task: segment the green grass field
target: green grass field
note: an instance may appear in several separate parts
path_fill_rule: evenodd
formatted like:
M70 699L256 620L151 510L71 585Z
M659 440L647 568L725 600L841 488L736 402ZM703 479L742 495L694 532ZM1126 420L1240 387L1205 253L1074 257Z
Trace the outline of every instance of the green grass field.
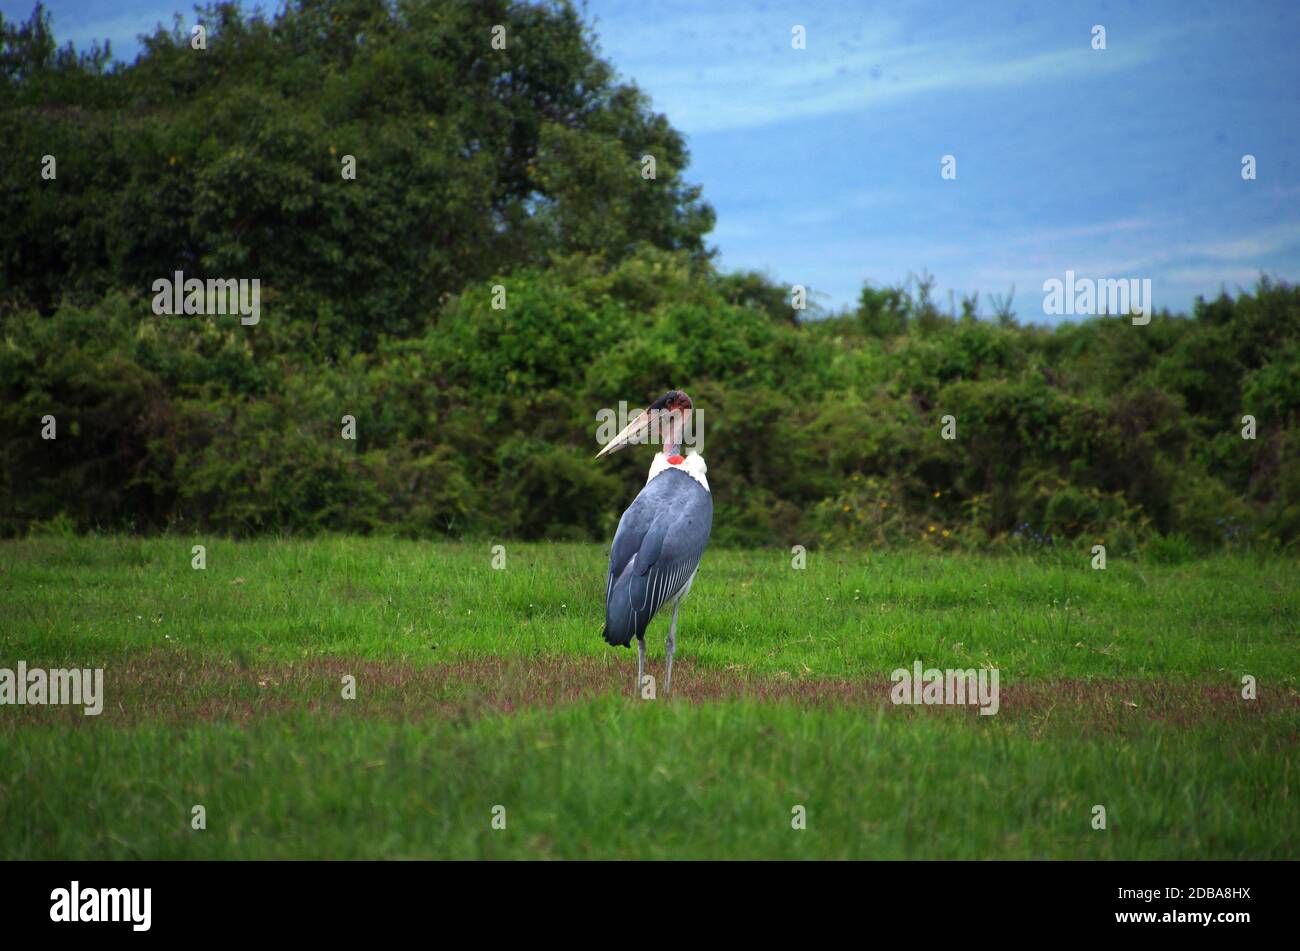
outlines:
M785 551L710 551L682 611L672 698L632 699L636 652L607 647L600 638L605 552L595 545L507 545L505 570L493 570L490 547L359 539L235 542L202 539L50 538L0 544L0 667L104 667L106 702L98 718L73 707L0 706L0 858L450 857L455 858L1300 858L1296 757L1300 725L1300 564L1235 555L1166 566L1112 558L1107 571L1091 571L1086 553L1015 558L915 553L812 553L800 572ZM926 667L999 669L1002 707L991 717L964 708L893 705L888 672L920 659ZM661 674L666 617L650 627L651 674ZM207 569L191 568L191 544L206 544ZM1257 678L1258 699L1242 699L1245 675ZM191 828L193 806L206 809L206 829ZM1106 807L1107 828L1093 829L1094 806ZM806 829L791 828L794 807L806 810ZM356 699L343 698L344 677L355 677ZM492 827L496 806L504 807L505 829Z

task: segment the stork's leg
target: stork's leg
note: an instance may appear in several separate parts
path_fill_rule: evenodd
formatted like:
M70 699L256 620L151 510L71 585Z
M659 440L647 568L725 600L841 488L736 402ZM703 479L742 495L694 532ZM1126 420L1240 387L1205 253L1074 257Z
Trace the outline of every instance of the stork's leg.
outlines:
M634 699L640 699L644 680L644 668L646 652L644 638L638 638L638 671L636 683L634 691Z
M675 648L675 633L680 602L680 597L674 604L673 612L666 644L666 667L664 691L666 697L670 691L673 656Z

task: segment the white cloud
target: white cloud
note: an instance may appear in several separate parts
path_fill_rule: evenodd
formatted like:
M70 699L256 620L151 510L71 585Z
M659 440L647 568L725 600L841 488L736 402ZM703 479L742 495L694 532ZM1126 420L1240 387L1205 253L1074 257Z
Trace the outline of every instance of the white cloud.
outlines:
M676 126L691 134L763 127L793 119L840 114L927 93L1027 83L1039 84L1135 67L1154 59L1160 39L1152 36L1148 45L1129 44L1098 54L1083 40L1071 46L1024 54L1036 45L1001 35L978 43L964 35L921 43L911 42L899 22L876 21L869 32L859 27L849 35L840 26L809 27L808 50L791 50L789 39L790 17L766 17L741 27L734 13L695 14L672 35L630 31L622 22L614 33L622 42L614 51L621 68L654 94L654 107L670 115ZM702 46L710 55L700 57Z
M1263 229L1254 233L1229 240L1204 242L1183 245L1174 252L1180 256L1202 256L1225 261L1238 261L1244 259L1258 258L1289 247L1300 242L1300 222L1291 222Z

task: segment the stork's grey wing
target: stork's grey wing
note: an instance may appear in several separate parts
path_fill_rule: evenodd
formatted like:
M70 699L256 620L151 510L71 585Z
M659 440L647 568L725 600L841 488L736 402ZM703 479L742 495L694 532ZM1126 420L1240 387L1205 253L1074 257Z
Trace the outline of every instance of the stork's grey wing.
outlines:
M605 640L612 644L630 645L633 637L640 638L658 609L685 586L698 566L708 542L712 518L712 495L689 475L677 469L669 469L652 478L622 516L612 547L607 582Z

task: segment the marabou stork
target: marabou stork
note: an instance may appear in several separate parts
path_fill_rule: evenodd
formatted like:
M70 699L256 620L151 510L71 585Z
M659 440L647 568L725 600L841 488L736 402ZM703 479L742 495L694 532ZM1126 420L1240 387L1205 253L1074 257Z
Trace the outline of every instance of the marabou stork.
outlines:
M645 486L622 516L611 547L606 594L604 639L610 644L629 647L633 636L638 640L638 672L634 695L642 689L645 661L645 629L658 610L671 601L673 610L666 643L665 696L670 691L679 603L690 589L709 538L713 508L704 459L694 450L682 455L682 443L693 408L691 400L684 391L673 390L658 399L601 449L597 459L635 442L645 442L642 433L657 430L663 441L663 450L655 454Z

